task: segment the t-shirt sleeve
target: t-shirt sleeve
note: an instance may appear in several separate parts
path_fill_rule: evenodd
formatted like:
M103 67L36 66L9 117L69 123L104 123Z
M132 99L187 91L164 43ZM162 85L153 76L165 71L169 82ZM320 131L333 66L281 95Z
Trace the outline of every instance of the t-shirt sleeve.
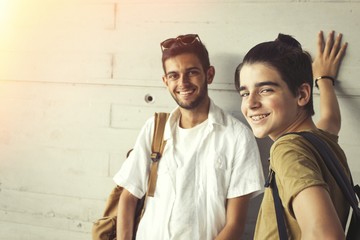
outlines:
M281 198L283 203L292 215L294 218L294 214L292 208L292 200L303 190L312 186L322 186L327 188L327 185L322 176L321 170L313 153L299 137L295 137L290 139L285 139L279 142L275 143L273 147L272 146L270 165L276 174L276 181L278 186L280 198Z

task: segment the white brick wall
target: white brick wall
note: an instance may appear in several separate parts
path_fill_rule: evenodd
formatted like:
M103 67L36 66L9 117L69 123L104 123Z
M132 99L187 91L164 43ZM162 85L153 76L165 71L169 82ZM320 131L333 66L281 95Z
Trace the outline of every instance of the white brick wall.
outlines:
M357 43L360 36L360 1L288 1L184 0L180 1L142 0L0 0L0 239L17 240L90 239L91 224L102 212L106 198L113 185L111 178L121 165L127 151L132 145L144 121L156 111L170 111L175 105L161 82L162 74L159 42L166 38L185 33L198 33L207 46L216 69L216 78L210 89L210 94L217 104L241 118L238 95L233 89L233 72L247 50L256 43L274 39L279 32L291 34L303 43L304 48L314 53L316 33L321 29L327 32L332 29L344 32L344 39L350 43L339 77L340 81L337 88L343 119L340 141L347 154L356 182L360 182L360 164L358 158L360 143L358 120L360 116L360 81L358 81L360 57L360 47ZM253 200L246 234L247 238L251 238L260 198ZM270 142L266 140L259 140L265 165ZM148 94L154 97L154 102L148 104L144 99Z

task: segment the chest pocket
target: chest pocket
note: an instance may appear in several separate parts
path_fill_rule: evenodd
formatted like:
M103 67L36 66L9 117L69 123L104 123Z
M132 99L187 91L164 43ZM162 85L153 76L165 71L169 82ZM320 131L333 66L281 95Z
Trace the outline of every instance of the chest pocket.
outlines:
M225 157L221 155L214 151L210 151L205 158L207 162L206 172L207 178L207 188L209 192L214 194L219 195L226 197L231 173L231 169Z

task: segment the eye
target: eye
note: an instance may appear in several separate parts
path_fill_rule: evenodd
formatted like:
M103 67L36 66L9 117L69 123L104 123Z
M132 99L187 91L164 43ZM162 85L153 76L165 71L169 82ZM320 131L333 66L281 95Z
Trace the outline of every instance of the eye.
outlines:
M189 71L187 72L189 73L187 73L189 77L193 76L197 76L199 73L199 71L193 69Z
M240 96L243 98L247 97L248 95L249 97L249 92L244 91L240 91Z
M275 91L271 88L264 88L260 90L260 94L265 94L270 93Z
M167 79L170 80L177 80L179 78L179 74L175 73L168 73L166 76Z

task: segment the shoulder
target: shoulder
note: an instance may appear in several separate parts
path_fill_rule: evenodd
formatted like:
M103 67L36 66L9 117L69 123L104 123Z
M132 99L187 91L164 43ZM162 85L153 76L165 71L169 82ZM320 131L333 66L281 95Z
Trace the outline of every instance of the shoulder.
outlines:
M301 135L289 133L281 137L274 142L270 150L270 165L273 170L281 175L288 176L299 174L302 174L302 179L306 176L312 176L315 178L323 173L324 165L321 156L315 146ZM346 158L341 148L336 142L337 138L336 136L319 130L311 130L310 132L322 139L325 143L329 145L341 162L345 162ZM296 169L296 171L292 170Z
M302 136L295 134L288 134L281 137L275 141L271 147L270 152L270 165L276 172L280 172L284 171L284 175L289 173L286 171L303 166L309 166L309 162L315 163L316 159L313 153L314 150L312 145L308 142Z
M226 111L220 108L215 105L217 107L213 109L216 110L212 112L214 116L214 122L219 123L217 124L222 125L227 128L233 130L238 130L245 131L249 133L252 133L250 128L246 123L242 121L238 118Z
M155 118L154 116L150 116L145 122L141 128L139 134L137 135L137 139L134 148L135 151L136 149L138 146L146 147L151 143L153 137L154 127L154 122Z
M309 145L305 138L298 134L294 133L288 133L278 138L273 144L271 148L271 152L286 151L298 151L302 149L307 147L307 145Z
M318 130L310 131L322 139L330 144L338 144L338 139L340 138L336 135L326 131L320 129L316 129Z
M276 140L271 148L271 152L277 153L286 152L303 152L316 151L315 147L307 140L302 136L296 133L289 133L282 136ZM338 144L338 138L337 136L327 132L317 129L319 130L312 130L306 131L315 135L331 146L339 145Z
M152 116L147 119L142 127L141 133L142 132L144 134L148 134L153 131L155 118L156 117Z
M252 131L248 125L235 117L227 113L224 113L225 118L224 124L223 126L227 134L231 135L238 143L239 144L248 144L249 142L254 143L256 142L255 137Z
M216 132L224 134L228 137L234 140L248 141L255 142L255 138L249 126L228 112L219 107L212 102L211 102L210 106L208 119L210 124L213 126Z

